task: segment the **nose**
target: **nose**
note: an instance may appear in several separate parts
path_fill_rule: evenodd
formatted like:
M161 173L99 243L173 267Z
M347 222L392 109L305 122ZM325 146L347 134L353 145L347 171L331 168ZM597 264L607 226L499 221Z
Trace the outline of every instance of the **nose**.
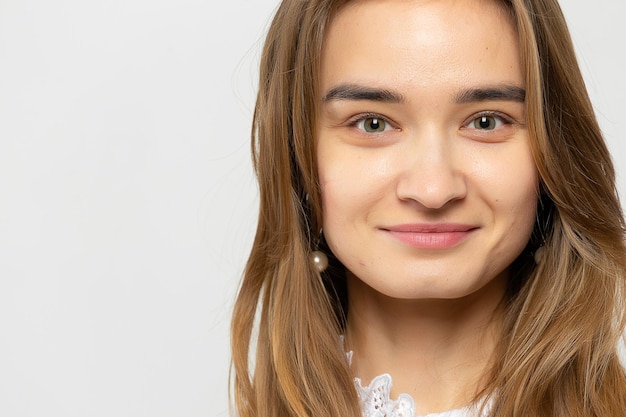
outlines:
M410 148L405 150L397 181L396 193L398 198L404 201L413 201L427 209L440 209L451 202L463 199L467 193L467 184L465 175L462 168L462 155L454 148L453 139L448 139L442 134L419 138L410 141Z

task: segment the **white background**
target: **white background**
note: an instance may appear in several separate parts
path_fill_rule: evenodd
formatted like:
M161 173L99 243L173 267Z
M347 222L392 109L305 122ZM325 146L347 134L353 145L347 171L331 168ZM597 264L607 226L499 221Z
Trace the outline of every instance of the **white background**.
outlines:
M0 0L0 416L223 416L227 414L228 330L231 307L256 222L256 185L251 171L248 140L261 39L277 0L102 0ZM625 73L626 2L607 0L589 2L566 0L563 5L571 25L590 92L617 164L621 194L626 196L626 88Z

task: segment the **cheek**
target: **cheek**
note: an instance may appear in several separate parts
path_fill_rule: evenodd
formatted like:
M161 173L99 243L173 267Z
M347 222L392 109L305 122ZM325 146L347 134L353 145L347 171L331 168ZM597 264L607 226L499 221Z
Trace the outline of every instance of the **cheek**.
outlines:
M333 235L339 236L342 232L338 229L345 228L349 219L354 217L358 211L359 202L360 196L354 184L358 184L358 178L354 176L350 170L346 170L342 165L320 166L319 178L321 193L324 233L327 238Z
M530 237L535 222L538 197L538 173L529 149L525 148L519 152L514 153L507 158L502 158L499 164L494 164L498 169L491 174L492 181L491 186L494 192L490 197L491 203L495 206L496 222L500 221L501 227L505 227L515 234L509 236L519 251L523 250ZM500 219L497 218L497 213L501 213Z
M533 159L529 150L525 153L520 153L519 158L511 158L506 165L506 175L502 176L508 178L503 185L505 187L505 191L511 195L513 208L522 219L531 220L531 224L534 219L538 197L538 173Z
M518 209L525 212L528 207L533 207L537 198L538 175L535 163L530 150L526 143L523 142L509 148L504 148L498 152L480 154L474 161L471 175L475 185L486 198L496 205L510 206L511 211Z
M353 210L348 203L352 201L344 194L348 191L344 185L343 181L329 179L328 172L320 173L319 177L321 186L323 232L324 238L332 253L338 256L337 250L345 244L341 241L346 237L347 218Z
M346 183L350 181L350 171L341 164L334 163L335 155L328 152L327 148L322 146L318 151L318 175L321 193L323 229L324 238L333 252L338 244L337 239L342 235L342 231L338 230L339 226L344 223L341 218L343 213L348 209L344 197L346 192L350 189L346 187Z
M390 169L391 165L387 156L361 150L346 146L321 146L318 155L318 175L322 197L323 213L325 218L330 216L347 218L355 215L356 212L364 214L372 203L380 199L388 189L393 173Z
M318 176L320 185L322 205L323 231L325 239L332 251L337 255L337 249L352 245L348 244L358 238L359 231L358 226L367 223L370 214L379 200L385 195L386 185L389 181L389 172L385 158L370 158L367 152L347 146L323 144L318 151Z
M472 166L468 176L471 182L470 186L485 206L487 215L491 216L491 220L495 228L498 241L495 256L501 256L507 254L506 258L520 253L526 245L534 227L538 197L538 172L526 138L520 138L503 146L495 145L486 152L465 153L476 157L472 162Z

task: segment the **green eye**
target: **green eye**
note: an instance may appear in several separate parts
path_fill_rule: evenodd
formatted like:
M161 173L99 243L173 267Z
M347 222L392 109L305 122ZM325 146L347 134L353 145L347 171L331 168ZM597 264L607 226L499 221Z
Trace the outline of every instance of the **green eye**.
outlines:
M493 116L481 116L473 120L473 127L477 129L484 130L492 130L498 127L498 119Z
M387 130L387 126L385 120L375 117L369 117L362 120L358 123L359 128L363 130L368 133L379 133Z

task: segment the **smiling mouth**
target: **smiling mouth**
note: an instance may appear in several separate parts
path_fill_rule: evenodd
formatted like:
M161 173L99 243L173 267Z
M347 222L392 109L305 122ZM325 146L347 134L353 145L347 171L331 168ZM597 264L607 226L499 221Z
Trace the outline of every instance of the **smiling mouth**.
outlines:
M454 247L463 242L479 228L471 225L457 224L417 225L399 225L380 229L386 232L394 238L411 247L422 249L445 249Z

